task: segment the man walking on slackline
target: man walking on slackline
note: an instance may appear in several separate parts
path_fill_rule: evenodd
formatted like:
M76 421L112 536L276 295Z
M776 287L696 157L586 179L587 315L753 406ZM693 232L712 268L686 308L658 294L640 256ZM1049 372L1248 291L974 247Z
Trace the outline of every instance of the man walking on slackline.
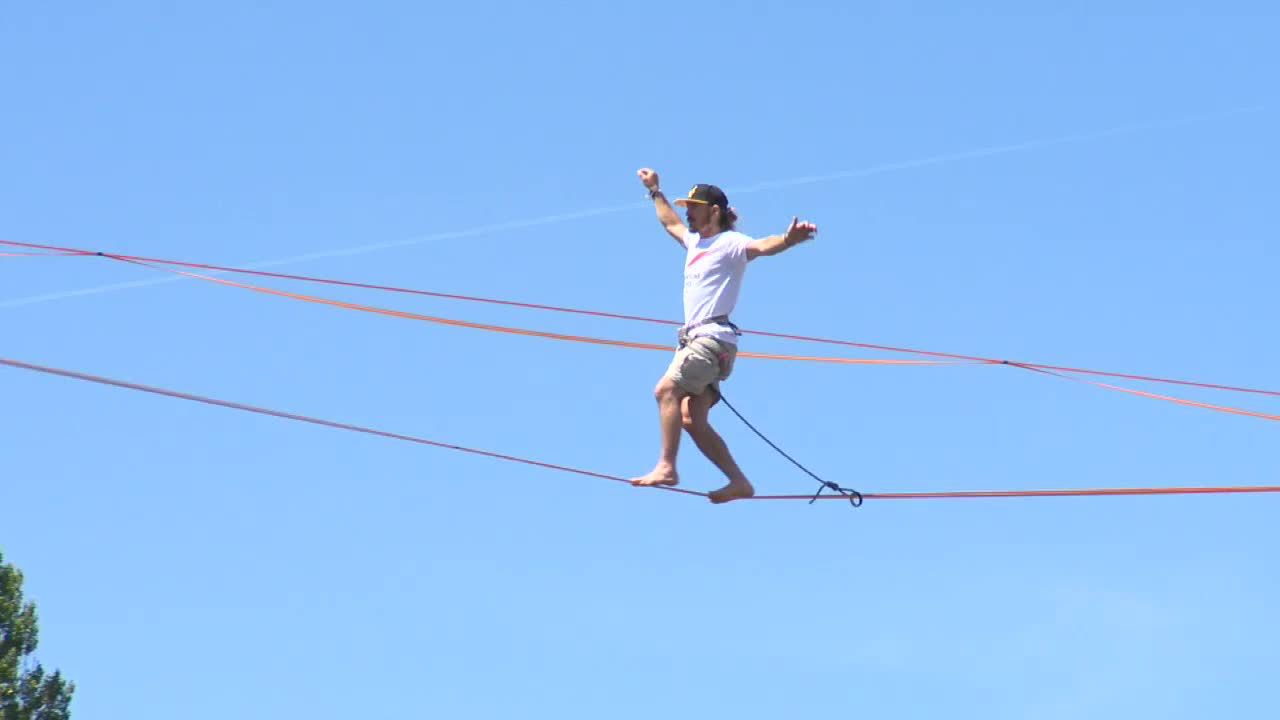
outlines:
M719 382L729 377L736 357L738 329L729 319L737 301L748 261L758 257L775 255L814 236L816 225L793 218L786 233L755 240L733 229L737 218L723 191L713 185L699 184L675 204L686 208L687 228L660 189L658 173L646 167L637 172L655 202L659 222L686 250L684 274L684 325L679 332L679 349L654 391L659 406L662 448L658 463L649 474L630 480L634 486L678 485L676 462L682 425L700 449L728 478L730 483L708 494L712 503L722 503L753 496L755 490L732 457L722 437L709 425L709 411L719 399Z

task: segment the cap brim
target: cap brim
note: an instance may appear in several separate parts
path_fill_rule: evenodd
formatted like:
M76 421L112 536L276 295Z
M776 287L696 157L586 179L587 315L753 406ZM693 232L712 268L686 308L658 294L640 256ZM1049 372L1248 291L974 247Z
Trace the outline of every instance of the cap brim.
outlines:
M692 204L705 205L711 205L712 203L702 200L686 198L682 198L675 201L674 204L681 207L687 207Z

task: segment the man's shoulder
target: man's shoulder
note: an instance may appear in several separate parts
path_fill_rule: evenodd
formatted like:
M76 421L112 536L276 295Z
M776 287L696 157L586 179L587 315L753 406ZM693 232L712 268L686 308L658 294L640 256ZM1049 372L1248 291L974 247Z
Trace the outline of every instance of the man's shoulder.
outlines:
M735 230L731 230L724 233L723 241L729 246L738 249L744 249L752 243L754 239L744 233Z
M735 230L722 231L714 235L704 237L689 229L685 237L685 245L690 248L697 247L705 249L713 247L722 248L748 244L754 241L752 237Z
M752 242L753 238L741 232L734 230L728 230L722 232L716 237L716 241L728 244L739 244Z

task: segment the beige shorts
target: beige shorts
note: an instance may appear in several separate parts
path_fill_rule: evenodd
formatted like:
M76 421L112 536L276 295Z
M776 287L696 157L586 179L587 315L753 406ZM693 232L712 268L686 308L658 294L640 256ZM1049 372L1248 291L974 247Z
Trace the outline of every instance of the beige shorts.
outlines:
M683 390L692 395L699 395L708 387L712 387L718 394L718 382L729 377L732 371L737 352L736 345L721 342L709 337L696 337L678 350L665 375L670 378Z

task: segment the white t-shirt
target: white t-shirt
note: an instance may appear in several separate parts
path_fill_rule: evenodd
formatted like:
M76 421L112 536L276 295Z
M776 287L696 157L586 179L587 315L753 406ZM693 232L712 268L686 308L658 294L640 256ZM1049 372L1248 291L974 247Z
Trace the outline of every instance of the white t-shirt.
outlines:
M731 315L736 305L748 262L747 249L753 238L735 231L727 231L705 238L690 230L684 237L687 254L684 272L684 310L686 326L720 315ZM689 331L689 337L709 336L722 342L737 345L737 337L731 328L723 324L715 323L700 326Z

